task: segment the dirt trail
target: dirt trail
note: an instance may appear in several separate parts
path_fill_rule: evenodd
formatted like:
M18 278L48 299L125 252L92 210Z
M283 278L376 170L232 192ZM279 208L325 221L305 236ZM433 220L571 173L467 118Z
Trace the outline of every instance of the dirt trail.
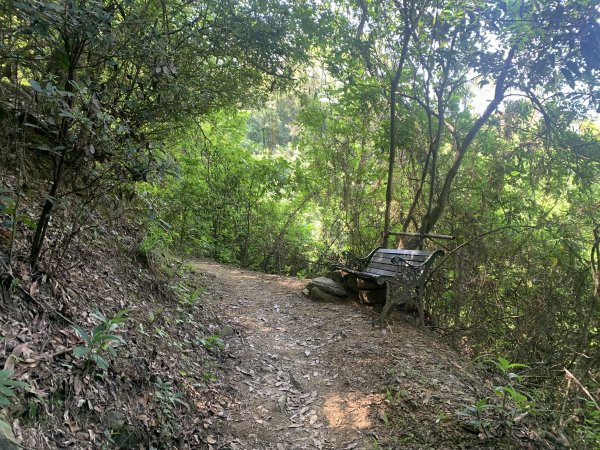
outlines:
M455 419L455 411L478 398L488 389L483 380L474 376L469 363L433 337L394 313L383 329L371 325L379 311L355 302L315 303L301 293L306 282L298 279L261 274L219 265L211 262L196 262L207 287L206 302L236 334L226 338L228 356L223 362L229 370L225 382L231 387L230 402L222 405L220 434L209 439L212 449L349 449L387 448L478 448L476 434L466 432Z

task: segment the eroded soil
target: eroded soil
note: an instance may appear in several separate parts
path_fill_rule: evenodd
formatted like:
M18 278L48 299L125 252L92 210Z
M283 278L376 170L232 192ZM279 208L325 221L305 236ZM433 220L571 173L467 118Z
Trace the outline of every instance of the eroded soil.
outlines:
M470 431L455 413L491 393L491 385L468 359L450 349L430 332L420 330L398 312L393 313L383 328L371 325L381 310L352 301L333 303L316 303L302 294L306 281L245 271L199 260L196 264L206 288L205 303L231 327L232 336L224 337L226 344L224 363L227 375L228 399L221 402L217 432L208 437L209 448L254 449L475 448L514 448L531 446L524 431L519 436L487 437L474 430Z

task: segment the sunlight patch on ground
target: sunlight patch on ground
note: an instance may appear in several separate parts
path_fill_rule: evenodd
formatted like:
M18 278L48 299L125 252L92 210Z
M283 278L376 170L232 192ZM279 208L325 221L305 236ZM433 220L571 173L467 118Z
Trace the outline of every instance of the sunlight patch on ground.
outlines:
M348 394L334 394L328 397L324 403L323 410L330 427L337 428L351 428L357 430L372 428L372 418L373 412L376 406L383 402L384 396L380 394L346 393Z
M266 326L261 322L251 317L245 316L241 316L235 321L239 324L245 327L249 330L256 330L261 332L265 332L267 333L276 331L273 328Z

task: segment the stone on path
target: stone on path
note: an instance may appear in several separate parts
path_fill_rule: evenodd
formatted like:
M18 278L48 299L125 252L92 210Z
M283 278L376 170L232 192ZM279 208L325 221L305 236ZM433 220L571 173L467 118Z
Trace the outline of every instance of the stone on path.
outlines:
M348 294L343 284L325 277L319 277L311 280L308 284L307 289L309 292L309 297L314 300L323 301L338 301L343 298L347 298Z
M324 277L319 277L311 280L308 285L308 289L311 290L315 287L319 288L323 292L339 297L347 297L347 292L344 286L340 283L328 278Z

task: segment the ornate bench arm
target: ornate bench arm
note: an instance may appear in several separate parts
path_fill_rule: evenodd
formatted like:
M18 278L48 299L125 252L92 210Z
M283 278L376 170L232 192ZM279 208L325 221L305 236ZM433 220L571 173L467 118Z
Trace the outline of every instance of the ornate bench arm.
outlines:
M345 259L345 265L350 269L355 270L362 271L367 264L369 259L368 257L364 258L358 257L347 251L345 251L342 253Z
M396 256L391 259L391 263L399 267L421 268L425 263L421 262L416 262L408 260L406 260L400 256Z
M426 263L417 262L406 260L399 256L396 256L391 259L392 264L396 265L396 271L395 278L404 285L415 286L420 284L420 280L426 267Z

